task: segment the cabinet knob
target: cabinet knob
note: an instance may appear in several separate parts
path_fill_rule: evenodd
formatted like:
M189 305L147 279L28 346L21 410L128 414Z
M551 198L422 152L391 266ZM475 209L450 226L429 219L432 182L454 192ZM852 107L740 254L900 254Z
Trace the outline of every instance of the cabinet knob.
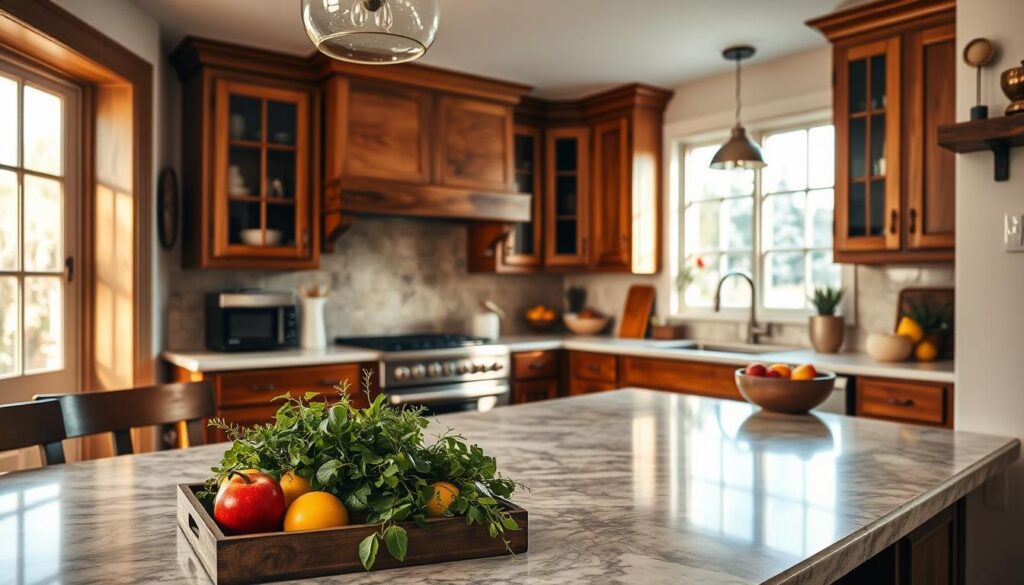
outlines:
M891 210L890 223L890 230L889 230L891 234L896 234L898 227L898 213L896 209Z
M905 398L888 398L887 403L894 406L903 407L910 407L914 405L914 400Z
M910 234L914 234L916 230L917 217L917 213L916 208L911 208L909 212L909 221L908 230Z

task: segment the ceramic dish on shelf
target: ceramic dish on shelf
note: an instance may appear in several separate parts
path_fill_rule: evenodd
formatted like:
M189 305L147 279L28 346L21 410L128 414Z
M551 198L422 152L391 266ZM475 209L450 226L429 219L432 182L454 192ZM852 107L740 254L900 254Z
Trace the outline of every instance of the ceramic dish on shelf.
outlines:
M879 362L900 362L906 360L910 355L913 349L913 343L909 338L901 335L886 333L870 333L866 340L865 348L870 357Z
M262 229L244 229L239 232L240 238L244 244L252 246L276 246L280 244L282 239L283 234L281 230L270 229L266 230L266 238L264 242Z

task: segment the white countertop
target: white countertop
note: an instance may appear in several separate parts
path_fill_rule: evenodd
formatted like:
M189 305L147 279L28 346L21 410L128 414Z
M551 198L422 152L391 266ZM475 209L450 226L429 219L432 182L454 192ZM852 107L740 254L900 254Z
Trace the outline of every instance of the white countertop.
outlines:
M705 362L740 366L754 362L770 363L779 362L792 364L812 363L816 368L850 376L871 376L928 382L951 383L955 381L953 362L949 360L926 363L911 362L891 363L878 362L863 353L819 354L810 349L766 346L770 352L755 354L689 349L681 347L687 340L622 339L610 337L548 336L513 336L500 338L497 343L508 346L511 352L554 350L562 349L655 358ZM341 346L332 346L322 350L289 350L241 353L172 351L164 352L163 359L188 371L205 372L334 364L375 361L380 357L377 351ZM715 343L727 347L729 343Z

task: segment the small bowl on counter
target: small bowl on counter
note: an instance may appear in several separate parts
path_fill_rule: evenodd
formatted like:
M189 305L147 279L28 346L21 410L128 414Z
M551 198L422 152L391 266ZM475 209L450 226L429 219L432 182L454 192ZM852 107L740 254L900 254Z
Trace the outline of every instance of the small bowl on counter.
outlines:
M558 321L558 314L554 309L541 305L528 308L524 313L524 320L529 328L536 333L542 333L551 329Z
M880 362L901 362L906 360L910 355L913 350L913 342L906 336L887 333L872 333L867 336L865 348L869 356L873 359Z
M765 411L788 414L805 414L826 401L833 391L836 375L831 372L818 372L814 378L806 380L797 380L747 375L744 368L738 368L735 373L735 381L740 394L749 402L761 407Z
M572 332L578 335L594 335L599 333L605 329L611 319L607 316L601 315L582 316L576 313L568 313L564 315L563 320L567 328Z

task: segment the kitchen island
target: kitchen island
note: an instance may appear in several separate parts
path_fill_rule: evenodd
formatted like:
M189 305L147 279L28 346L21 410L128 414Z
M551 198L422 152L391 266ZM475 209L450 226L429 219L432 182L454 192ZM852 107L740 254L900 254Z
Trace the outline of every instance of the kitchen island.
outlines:
M825 414L801 417L770 415L744 403L634 389L624 390L472 413L441 416L434 427L452 427L497 457L500 470L532 488L515 499L530 512L530 552L519 557L482 559L318 579L338 583L748 583L827 583L855 569L952 505L1019 457L1020 442L1013 439ZM203 583L210 582L175 522L175 483L202 481L225 448L223 444L190 449L104 459L0 476L0 575L12 582Z

